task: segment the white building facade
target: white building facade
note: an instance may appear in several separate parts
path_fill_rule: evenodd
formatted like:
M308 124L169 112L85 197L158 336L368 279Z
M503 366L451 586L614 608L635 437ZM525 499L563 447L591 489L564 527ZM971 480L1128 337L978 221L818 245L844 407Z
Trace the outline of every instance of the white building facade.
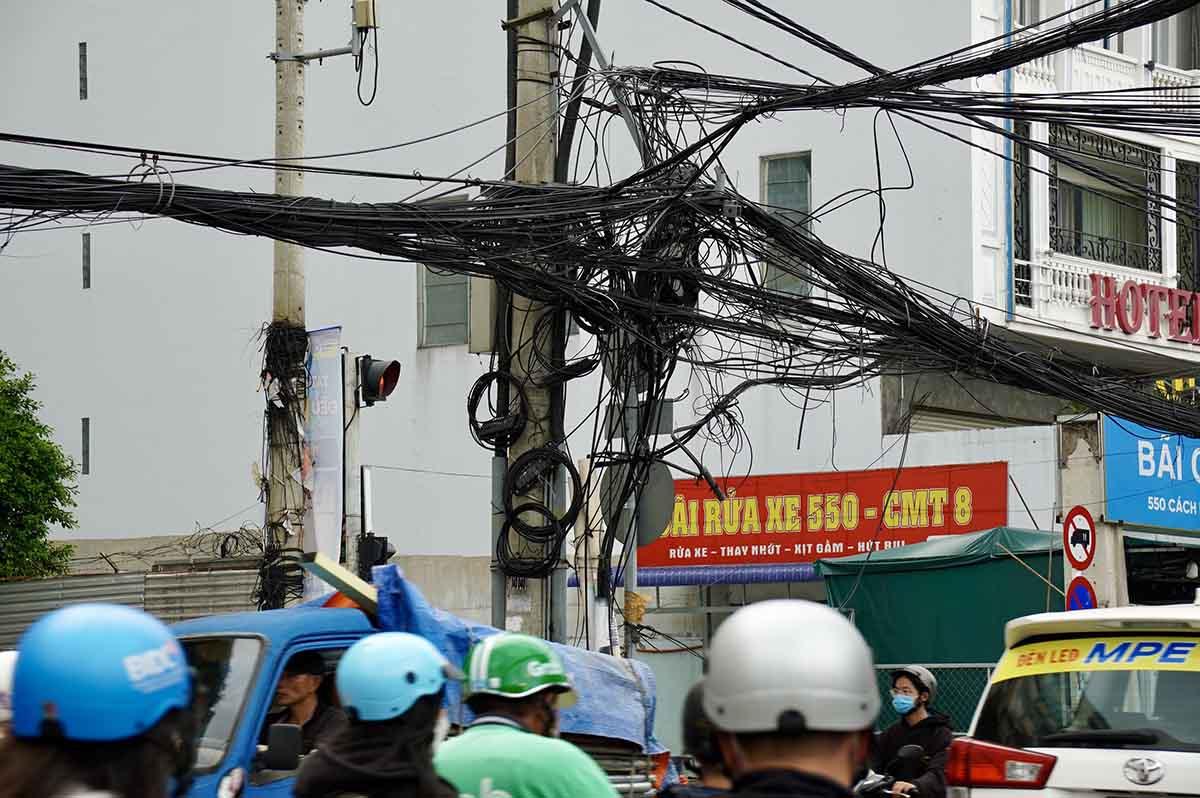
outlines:
M0 348L38 377L38 399L63 448L80 464L78 528L62 538L139 538L262 519L252 469L263 449L258 332L270 315L271 243L155 218L140 223L74 223L14 237L0 253ZM1003 160L899 119L896 130L869 111L784 116L747 127L723 157L733 184L749 198L813 212L853 188L907 186L889 193L883 247L872 247L880 223L878 202L871 196L816 219L811 229L829 244L973 302L999 326L1088 352L1102 362L1161 371L1169 360L1194 361L1200 346L1091 326L1090 275L1171 288L1194 288L1195 251L1180 243L1169 212L1160 221L1070 199L1080 178L1034 154L1011 174ZM6 75L0 129L49 137L250 159L270 156L273 146L273 3L226 0L197 4L63 0L52 7L13 4L0 12L0 74ZM363 411L362 461L376 467L374 523L406 557L486 557L490 555L489 454L472 443L463 409L468 388L488 368L488 357L468 351L469 282L412 265L307 251L307 326L342 325L346 346L403 363L401 383L387 403ZM350 62L334 59L307 69L306 151L322 156L408 142L490 116L492 121L424 142L321 163L386 172L450 175L502 145L504 135L505 39L497 25L504 4L475 2L396 7L380 2L380 93L370 108L359 105ZM798 441L801 411L771 391L752 392L740 404L750 445L738 453L709 446L702 455L715 474L824 472L891 465L888 389L872 380L836 395L814 397ZM856 0L801 6L804 24L886 68L907 65L1061 11L1049 0L1008 10L1002 0L931 0L917 5ZM1186 86L1197 63L1182 20L1127 34L1119 44L1086 46L977 83L982 88L1045 91L1152 85ZM598 33L619 66L687 58L714 72L792 81L796 75L637 0L607 0ZM1034 137L1072 136L1087 147L1119 148L1125 169L1171 192L1196 191L1200 146L1180 139L1125 136L1125 145L1034 124ZM689 0L687 11L726 33L778 53L835 82L861 78L863 74L713 0ZM124 176L138 159L0 144L0 162ZM409 181L308 175L305 193L344 200L397 201L426 187ZM190 170L177 160L169 165L177 182L268 193L272 174L266 169ZM343 3L309 4L306 40L314 48L341 44L348 15ZM959 435L945 446L922 445L928 464L978 461L977 440ZM598 374L570 385L567 429L594 410ZM613 173L626 175L635 165L622 127L610 129ZM1017 471L1054 458L1039 449L1021 464L1021 443L992 443ZM926 413L928 429L974 424L975 412ZM1034 508L1039 524L1052 524L1058 496L1049 482ZM464 173L488 179L500 176L504 157L498 151ZM975 144L1003 154L1002 138L973 133ZM575 458L586 456L590 424L572 442ZM1010 501L1010 524L1029 526L1026 510ZM675 408L677 427L693 417L686 401Z

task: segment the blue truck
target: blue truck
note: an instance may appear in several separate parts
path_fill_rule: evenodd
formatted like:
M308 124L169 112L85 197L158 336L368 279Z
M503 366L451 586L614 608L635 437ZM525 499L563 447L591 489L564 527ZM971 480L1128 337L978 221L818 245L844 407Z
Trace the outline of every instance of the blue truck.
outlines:
M377 568L374 577L377 600L370 612L356 608L317 606L211 616L178 623L174 628L204 689L192 798L261 798L290 795L299 759L294 738L264 727L284 665L299 651L318 651L331 675L342 652L360 638L386 629L418 633L432 641L450 660L461 666L471 644L497 631L431 608L396 566ZM655 683L646 665L565 646L558 648L580 693L580 702L562 714L562 733L596 757L621 795L642 796L651 792L669 776L669 756L653 736ZM456 684L447 691L447 704L457 728L470 719ZM337 703L332 677L321 686L327 701Z

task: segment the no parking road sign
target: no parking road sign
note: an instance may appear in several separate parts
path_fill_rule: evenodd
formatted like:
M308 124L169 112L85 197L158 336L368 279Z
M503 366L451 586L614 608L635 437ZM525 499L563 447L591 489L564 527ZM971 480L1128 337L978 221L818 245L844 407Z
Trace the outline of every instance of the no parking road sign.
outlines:
M1088 579L1083 576L1076 576L1070 583L1066 592L1066 601L1068 610L1092 609L1098 606L1095 590Z
M1089 511L1084 506L1075 506L1066 515L1063 522L1063 547L1066 558L1074 569L1080 571L1086 570L1091 564L1096 554L1096 527L1095 522Z

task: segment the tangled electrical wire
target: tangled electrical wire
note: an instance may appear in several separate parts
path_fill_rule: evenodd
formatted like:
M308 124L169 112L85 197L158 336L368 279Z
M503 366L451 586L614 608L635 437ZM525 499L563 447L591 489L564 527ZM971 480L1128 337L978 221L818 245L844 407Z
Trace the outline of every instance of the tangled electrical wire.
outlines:
M1200 136L1200 99L1165 89L1026 94L948 88L1168 17L1194 4L1192 0L1132 0L1088 14L1094 2L1025 30L892 71L881 69L757 0L725 0L728 5L869 73L862 79L840 86L656 0L645 1L805 76L802 84L714 74L678 62L651 67L592 70L584 52L560 43L559 56L575 63L555 184L530 186L495 180L359 172L302 161L289 169L477 188L478 198L368 204L207 189L171 179L170 185L63 171L0 166L0 207L13 209L0 234L10 236L80 220L94 225L148 215L362 257L412 262L496 280L503 297L496 333L504 351L467 396L469 430L478 444L502 453L534 422L527 392L549 388L553 403L546 445L514 457L505 478L504 521L497 557L509 575L542 577L557 561L563 539L608 470L610 488L602 499L608 510L636 505L650 467L659 461L716 485L692 445L738 450L746 445L738 398L760 385L781 389L803 414L835 392L891 373L944 372L1052 395L1167 432L1200 435L1200 408L1162 400L1146 390L1156 376L1106 367L1011 329L992 329L989 308L894 273L885 265L837 251L811 232L810 221L862 198L879 197L883 232L883 186L852 191L803 218L752 202L725 185L720 155L747 124L788 112L875 109L976 148L975 130L1018 145L1030 169L1029 151L1127 191L1142 208L1178 211L1177 226L1194 234L1200 211L1172 193L1099 168L1105 152L1084 151L1062 135L1038 138L1029 124ZM573 466L562 421L563 385L599 367L606 377L592 412L591 474L584 482ZM604 143L613 124L628 124L645 166L633 174L614 180ZM270 162L162 153L159 160L201 169L220 167L271 168ZM665 435L658 434L667 404L686 398L694 385L695 420ZM114 153L134 150L0 133L0 140ZM629 540L632 519L609 524L601 543L601 563L611 562L617 539ZM514 295L535 308L531 329L513 334ZM281 551L267 595L289 590ZM566 344L568 320L589 336L576 346ZM782 277L809 287L803 294L781 289ZM551 487L556 502L528 500ZM611 592L616 575L602 573L602 591ZM1050 322L1021 319L1051 332ZM552 485L565 472L568 486Z

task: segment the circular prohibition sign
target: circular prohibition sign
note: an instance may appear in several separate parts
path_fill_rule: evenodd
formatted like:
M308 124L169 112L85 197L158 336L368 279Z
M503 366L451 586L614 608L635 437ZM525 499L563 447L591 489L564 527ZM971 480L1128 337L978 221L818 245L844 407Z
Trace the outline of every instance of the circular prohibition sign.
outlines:
M1075 506L1066 515L1063 522L1063 545L1064 553L1068 561L1075 570L1084 571L1091 565L1096 553L1096 524L1090 512L1084 506Z

